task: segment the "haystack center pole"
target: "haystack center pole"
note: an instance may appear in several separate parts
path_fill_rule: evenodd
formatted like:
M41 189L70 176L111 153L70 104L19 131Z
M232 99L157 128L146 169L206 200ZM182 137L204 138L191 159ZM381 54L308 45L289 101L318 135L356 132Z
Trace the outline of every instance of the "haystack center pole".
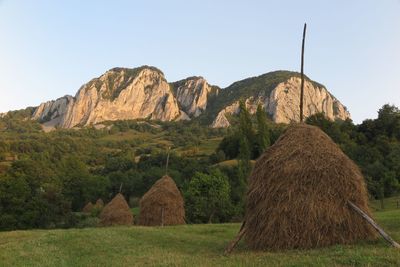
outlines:
M170 153L170 147L168 147L167 157L166 164L166 169L165 173L167 176L168 172L168 168Z
M371 225L375 228L384 239L394 247L400 249L400 245L391 238L383 229L379 227L375 221L371 218L362 210L353 203L350 201L348 201L349 206L361 216Z
M165 226L164 225L164 207L162 207L161 210L161 227Z
M300 101L300 122L303 122L303 107L304 89L304 49L305 45L306 27L306 23L304 24L303 35L302 43L301 60L301 82Z

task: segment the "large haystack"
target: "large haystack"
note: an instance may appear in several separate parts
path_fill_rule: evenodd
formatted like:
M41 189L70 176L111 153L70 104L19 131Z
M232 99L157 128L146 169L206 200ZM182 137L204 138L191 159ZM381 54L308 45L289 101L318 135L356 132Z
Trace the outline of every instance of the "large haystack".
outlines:
M91 213L92 209L93 211L94 205L91 203L93 202L89 202L83 207L82 212L87 213Z
M142 198L140 202L140 209L139 224L142 225L151 226L172 225L185 224L185 218L184 201L180 192L172 178L166 175L165 175L154 184L150 189Z
M104 226L119 225L133 225L133 215L123 195L119 193L105 206L100 214L100 225Z
M316 127L303 124L297 124L289 127L276 143L267 150L257 161L249 180L245 221L245 230L244 237L249 247L253 249L273 249L309 248L340 244L347 244L363 239L372 239L376 237L374 230L357 214L348 205L349 200L370 215L368 204L368 196L363 177L359 169L326 134Z

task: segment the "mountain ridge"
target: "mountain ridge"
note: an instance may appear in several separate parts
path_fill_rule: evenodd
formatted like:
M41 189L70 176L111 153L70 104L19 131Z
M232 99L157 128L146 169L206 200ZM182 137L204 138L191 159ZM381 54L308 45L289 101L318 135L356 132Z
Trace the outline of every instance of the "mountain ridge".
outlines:
M279 70L240 80L224 88L209 84L203 76L193 76L173 82L168 82L161 70L155 67L145 65L133 69L117 67L112 69L82 85L74 96L67 95L58 99L45 102L36 107L32 117L48 127L70 128L95 124L105 121L132 119L148 119L165 121L182 120L189 120L199 118L213 128L226 127L230 125L228 114L238 114L238 101L243 100L251 113L255 112L257 106L262 105L270 117L276 122L288 123L299 120L298 108L300 79L300 74L295 72ZM351 118L346 107L327 90L325 86L306 77L305 88L305 117L322 111L330 120Z

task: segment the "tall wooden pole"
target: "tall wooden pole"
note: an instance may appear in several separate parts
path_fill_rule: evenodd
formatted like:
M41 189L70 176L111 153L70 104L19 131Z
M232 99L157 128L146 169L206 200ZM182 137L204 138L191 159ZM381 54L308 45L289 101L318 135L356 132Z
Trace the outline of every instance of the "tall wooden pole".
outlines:
M166 166L165 175L168 175L168 166L169 164L170 150L172 148L168 147L167 155Z
M300 101L300 122L303 122L303 107L304 89L304 49L305 45L306 27L306 23L304 24L303 35L302 43L301 60L301 82Z

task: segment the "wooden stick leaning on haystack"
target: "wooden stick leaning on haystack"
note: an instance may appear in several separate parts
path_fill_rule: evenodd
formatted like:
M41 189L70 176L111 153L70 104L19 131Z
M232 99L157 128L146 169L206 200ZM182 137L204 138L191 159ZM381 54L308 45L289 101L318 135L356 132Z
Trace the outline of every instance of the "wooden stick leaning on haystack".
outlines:
M386 241L394 247L398 249L400 249L400 244L399 244L390 237L378 224L363 211L352 202L348 200L348 204L351 209L352 209L359 215L367 221ZM240 229L237 235L227 246L224 251L224 255L227 255L231 253L236 246L240 241L245 233L246 232L245 221L242 224Z
M389 243L394 247L399 249L400 247L400 245L395 241L371 218L361 209L354 204L353 202L349 201L348 200L348 205L358 214L368 222L372 227L376 229L381 236Z
M245 220L242 224L240 229L237 235L227 246L224 251L224 255L226 255L230 254L242 238L245 233L246 230L245 225Z

